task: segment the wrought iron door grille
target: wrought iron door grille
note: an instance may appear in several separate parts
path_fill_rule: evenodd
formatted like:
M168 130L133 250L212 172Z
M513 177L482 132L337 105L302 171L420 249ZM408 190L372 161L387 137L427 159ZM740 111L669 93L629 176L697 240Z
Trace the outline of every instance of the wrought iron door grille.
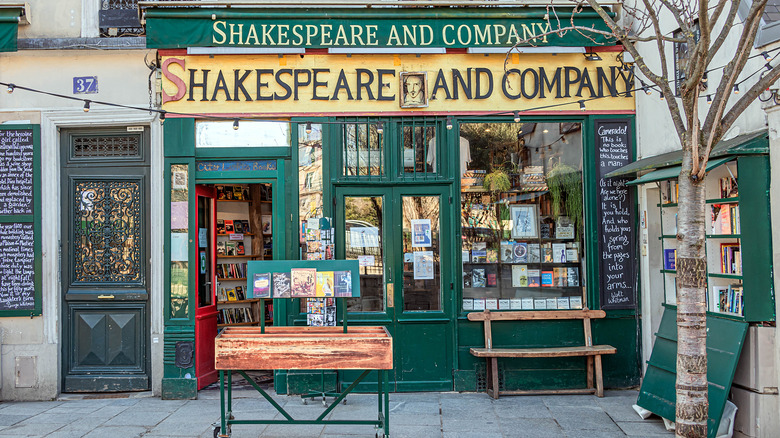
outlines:
M385 157L383 133L379 132L379 125L372 120L367 119L353 120L349 119L341 126L342 148L342 175L350 180L370 181L381 180L385 173Z
M404 180L421 181L435 178L439 167L437 157L436 137L437 119L427 117L417 117L403 120L400 124L400 135L402 147L402 165L403 171L401 175Z
M90 136L74 137L72 144L72 157L81 159L92 158L138 158L141 154L141 140L140 136L128 136L107 135L105 136Z
M84 181L75 183L74 200L74 235L72 248L73 252L73 283L109 282L114 283L138 283L142 280L143 264L142 258L141 207L141 190L140 183L136 181Z

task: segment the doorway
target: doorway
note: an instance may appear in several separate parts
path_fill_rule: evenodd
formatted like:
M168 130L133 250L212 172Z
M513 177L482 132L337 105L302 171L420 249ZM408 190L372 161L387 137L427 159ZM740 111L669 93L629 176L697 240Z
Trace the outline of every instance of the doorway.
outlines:
M220 329L229 326L259 326L261 317L260 300L254 297L247 281L247 262L251 260L273 260L274 240L274 211L273 182L225 182L196 186L198 239L197 300L195 328L196 336L196 374L199 390L218 380L218 374L214 368L214 339ZM272 325L273 306L269 299L265 305L266 325Z
M439 391L452 389L452 372L454 336L451 295L453 283L451 254L454 246L449 210L450 188L445 185L401 186L383 188L343 187L336 189L337 209L337 248L343 248L337 258L360 261L361 297L347 300L350 322L386 325L394 338L394 369L390 374L391 391ZM345 371L342 380L348 382L355 378Z
M148 248L149 222L149 132L146 128L143 133L118 130L63 131L61 138L61 155L62 231L61 256L63 351L63 392L147 391L150 386L149 308L149 252Z

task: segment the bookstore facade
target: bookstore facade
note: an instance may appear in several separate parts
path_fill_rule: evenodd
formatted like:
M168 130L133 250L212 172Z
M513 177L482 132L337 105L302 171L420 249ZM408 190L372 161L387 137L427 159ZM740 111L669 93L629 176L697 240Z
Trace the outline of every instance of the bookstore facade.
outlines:
M163 398L189 397L214 380L213 339L220 327L241 324L308 325L339 324L327 298L331 287L322 287L322 301L303 296L261 307L246 276L247 260L347 259L359 261L361 297L345 300L351 324L385 325L394 338L394 367L389 376L392 391L484 390L487 371L483 360L470 355L470 348L484 346L481 325L466 319L474 311L533 311L586 308L607 310L607 317L593 322L593 342L615 346L618 353L604 359L604 382L607 387L636 386L640 375L635 204L625 178L605 179L604 175L634 160L633 78L618 46L599 46L597 54L575 35L539 37L535 50L506 54L519 34L542 30L544 9L446 9L335 9L326 14L309 10L149 8L145 12L148 47L157 49L162 72L165 166L166 281ZM539 358L499 361L500 386L507 389L555 389L584 387L587 373L584 358ZM493 329L493 345L511 347L581 345L582 326L578 321L498 322ZM280 393L305 392L314 381L306 373L276 372L274 387ZM351 372L326 373L325 385L342 385L355 379ZM599 18L585 14L583 19L596 24Z

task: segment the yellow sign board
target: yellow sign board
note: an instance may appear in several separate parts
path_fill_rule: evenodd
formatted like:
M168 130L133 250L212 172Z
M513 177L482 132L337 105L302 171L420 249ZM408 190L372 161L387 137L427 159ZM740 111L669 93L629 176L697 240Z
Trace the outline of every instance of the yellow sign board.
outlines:
M295 55L162 55L162 74L163 110L181 113L290 116L299 115L389 114L420 113L440 114L451 113L492 113L535 110L550 112L579 111L583 104L588 111L626 112L634 110L633 74L622 69L611 53L604 54L602 61L589 61L581 54L516 54L502 54L382 55L333 55L317 54Z

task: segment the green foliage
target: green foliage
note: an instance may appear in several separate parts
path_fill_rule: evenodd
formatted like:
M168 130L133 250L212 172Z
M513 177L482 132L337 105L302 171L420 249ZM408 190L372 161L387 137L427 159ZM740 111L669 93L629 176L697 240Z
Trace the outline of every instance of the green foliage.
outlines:
M494 171L486 175L484 179L483 186L485 190L492 192L503 192L508 190L512 187L507 173L502 170L494 170Z
M547 173L547 184L552 201L552 212L555 219L562 214L569 217L575 225L575 229L579 232L581 225L583 210L583 206L581 174L578 170L566 164L558 163Z

